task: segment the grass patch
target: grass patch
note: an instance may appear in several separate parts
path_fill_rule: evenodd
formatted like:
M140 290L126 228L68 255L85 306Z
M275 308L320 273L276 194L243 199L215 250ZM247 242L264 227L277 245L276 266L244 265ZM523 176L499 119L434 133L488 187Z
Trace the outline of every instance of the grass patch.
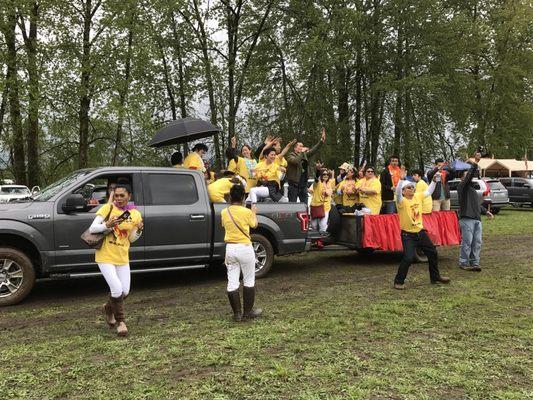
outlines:
M485 222L481 273L468 273L457 268L458 247L439 248L441 271L453 279L449 286L430 286L426 264L414 266L410 272L405 293L390 289L399 259L399 255L380 253L364 257L350 251L324 252L280 258L270 276L258 282L258 305L264 308L265 316L256 321L238 324L232 323L225 293L225 275L200 272L168 274L158 277L134 276L133 292L127 301L128 324L131 332L130 338L120 339L105 327L98 308L107 295L105 285L100 279L41 283L25 304L0 310L0 331L3 344L0 348L0 392L3 398L32 399L95 399L119 396L126 399L181 398L186 399L523 399L533 398L533 367L532 358L533 330L531 300L533 276L532 267L533 211L503 210L494 221Z

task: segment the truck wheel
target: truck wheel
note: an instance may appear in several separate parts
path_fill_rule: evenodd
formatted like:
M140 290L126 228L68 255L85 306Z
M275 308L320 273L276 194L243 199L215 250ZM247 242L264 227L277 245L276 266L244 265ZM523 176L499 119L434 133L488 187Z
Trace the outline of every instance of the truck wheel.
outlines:
M261 278L266 276L270 270L272 266L274 258L274 253L272 245L269 240L262 235L258 234L252 234L251 238L256 260L255 269L255 274L256 278Z
M31 260L23 253L16 248L0 248L0 306L12 305L20 302L29 294L33 287L35 282L35 272Z
M428 262L428 258L427 257L421 250L417 248L415 252L414 261L414 263L424 263Z

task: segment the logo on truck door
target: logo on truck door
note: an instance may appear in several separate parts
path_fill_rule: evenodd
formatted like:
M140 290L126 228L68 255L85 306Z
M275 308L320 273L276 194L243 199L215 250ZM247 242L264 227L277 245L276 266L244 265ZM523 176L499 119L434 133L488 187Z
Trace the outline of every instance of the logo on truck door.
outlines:
M41 219L50 219L50 214L34 214L32 215L28 215L28 219L30 220Z

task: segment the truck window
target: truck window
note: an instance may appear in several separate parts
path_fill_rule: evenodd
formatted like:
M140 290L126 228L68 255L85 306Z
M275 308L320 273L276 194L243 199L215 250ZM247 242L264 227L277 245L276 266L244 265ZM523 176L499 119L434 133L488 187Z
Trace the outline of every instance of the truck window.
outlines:
M188 205L196 203L198 200L198 191L194 179L191 175L179 174L148 174L147 184L148 192L148 204L153 205Z
M86 201L87 205L86 211L94 211L96 207L107 202L109 194L107 189L110 185L114 186L118 183L132 185L132 177L129 175L104 175L93 178L82 186L76 189L73 193L82 194ZM131 201L135 204L135 194L133 191Z
M526 180L524 179L515 179L514 182L513 186L516 187L524 187L525 183L526 185Z

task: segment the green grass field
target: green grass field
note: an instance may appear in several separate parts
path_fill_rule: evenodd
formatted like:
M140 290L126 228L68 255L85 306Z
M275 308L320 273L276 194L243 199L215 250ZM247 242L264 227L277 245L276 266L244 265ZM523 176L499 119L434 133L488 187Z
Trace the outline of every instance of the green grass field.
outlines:
M405 292L393 291L392 282L400 255L380 253L364 257L350 251L325 251L278 259L270 276L258 282L258 305L264 309L264 317L252 322L236 324L231 321L223 273L194 272L167 274L158 277L134 275L133 291L127 302L129 337L121 339L105 327L99 308L106 296L106 286L102 279L39 283L35 291L24 304L0 310L0 398L14 399L422 399L533 399L533 322L532 315L533 271L533 210L503 210L494 221L484 221L485 232L480 273L462 271L457 266L458 247L439 248L441 273L452 278L450 286L430 285L426 264L411 267Z

